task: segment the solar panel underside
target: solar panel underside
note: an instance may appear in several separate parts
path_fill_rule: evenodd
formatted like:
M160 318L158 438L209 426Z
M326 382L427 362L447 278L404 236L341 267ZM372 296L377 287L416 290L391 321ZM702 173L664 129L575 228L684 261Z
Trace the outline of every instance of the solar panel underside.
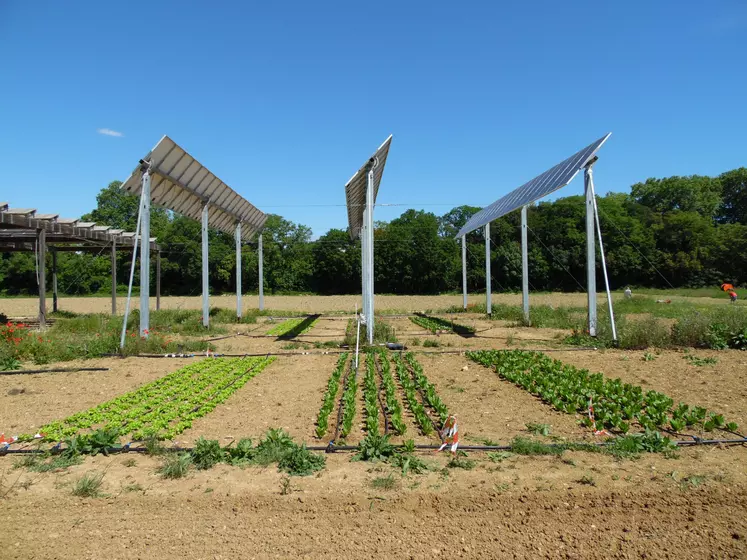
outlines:
M506 195L477 213L462 227L456 237L460 237L487 224L500 217L526 205L536 201L570 183L578 172L589 162L611 134L610 132L585 148Z
M349 231L351 239L355 239L360 235L363 219L363 212L365 204L367 183L367 172L370 159L361 167L345 185ZM392 138L391 134L375 152L371 159L376 159L378 163L374 170L374 203L376 198L381 181Z
M208 220L211 227L227 233L233 233L237 222L242 222L242 239L248 240L261 230L266 220L267 216L230 188L172 140L165 135L147 156L142 159L151 161L151 195L152 203L196 220L201 219L203 205L208 202ZM142 186L140 166L138 166L122 187L131 194L139 194Z

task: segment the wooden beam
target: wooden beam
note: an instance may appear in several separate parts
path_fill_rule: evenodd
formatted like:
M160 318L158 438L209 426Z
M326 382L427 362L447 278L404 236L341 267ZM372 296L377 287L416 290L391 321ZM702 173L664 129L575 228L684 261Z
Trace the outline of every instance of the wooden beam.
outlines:
M45 268L46 254L46 230L42 229L38 232L37 240L38 244L38 272L39 294L39 325L42 330L46 328L46 272Z
M53 299L53 311L55 314L58 310L58 295L57 272L57 251L52 248L52 277Z
M111 296L111 312L113 316L117 314L117 306L116 301L117 297L116 288L117 290L116 257L116 241L113 241L111 247L111 279L112 283Z

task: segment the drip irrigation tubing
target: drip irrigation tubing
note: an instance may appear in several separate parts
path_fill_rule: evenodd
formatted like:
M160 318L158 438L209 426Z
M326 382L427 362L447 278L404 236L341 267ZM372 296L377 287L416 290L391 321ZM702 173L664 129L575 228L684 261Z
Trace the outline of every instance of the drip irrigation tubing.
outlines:
M105 371L109 371L109 368L102 368L94 367L92 368L52 368L48 369L26 370L20 370L0 371L0 375L8 375L31 374L70 372L76 372L83 371L88 372Z
M747 445L747 438L740 439L686 440L672 442L679 447L693 447L703 445ZM0 456L9 455L55 454L60 453L64 450L57 445L48 450L23 448L19 449L0 449ZM513 450L513 445L460 445L458 449L468 451L509 451ZM327 452L346 451L358 451L360 447L352 445L345 445L337 446L332 442L325 446L306 446L309 451L323 451ZM121 447L107 449L107 453L111 454L132 452L139 453L147 453L148 449L144 447L132 447L131 442ZM414 449L425 450L437 450L441 446L434 444L417 444ZM614 441L605 441L603 442L581 442L581 444L598 447L604 447L612 445ZM192 452L192 447L175 447L165 449L168 452ZM546 444L546 447L566 449L570 443L558 443L556 444Z

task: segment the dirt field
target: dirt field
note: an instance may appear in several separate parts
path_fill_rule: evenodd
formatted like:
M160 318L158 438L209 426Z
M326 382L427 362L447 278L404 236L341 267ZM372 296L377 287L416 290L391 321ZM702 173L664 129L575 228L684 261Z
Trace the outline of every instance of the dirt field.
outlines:
M279 296L265 295L265 306L266 310L309 312L307 313L338 312L354 313L356 306L361 307L361 298L357 295L333 296ZM443 309L453 306L462 306L462 295L417 296L375 295L376 312L390 311L414 312ZM58 309L79 313L111 313L111 300L107 297L60 297ZM586 306L586 295L582 293L531 294L530 299L532 305L573 306L582 307ZM34 298L2 298L0 302L0 311L11 317L22 317L35 316L38 312L38 300ZM202 297L174 297L161 298L161 309L202 309ZM491 300L495 304L521 305L521 293L494 293ZM223 295L210 297L210 306L234 309L236 304L235 296ZM689 301L695 303L709 305L727 304L727 300L705 297L696 298L671 296L672 301ZM242 300L245 309L258 308L258 295L245 295ZM485 304L485 294L468 295L468 304ZM125 297L119 297L117 301L118 313L124 313ZM132 298L132 308L139 308L139 298ZM606 296L598 295L600 305L606 301ZM156 299L151 297L151 309L155 309ZM615 299L622 298L621 294L612 294ZM49 311L52 305L48 303Z
M290 487L276 468L241 468L222 465L172 481L161 479L155 472L159 459L143 455L97 456L64 471L40 474L13 468L13 457L0 457L0 494L4 543L2 558L284 558L445 558L747 558L747 450L744 446L682 448L675 459L652 453L635 460L616 460L606 455L567 451L561 456L491 456L473 451L474 469L446 468L448 456L421 453L434 467L428 474L405 476L386 464L352 462L350 453L327 454L327 468L315 476L290 479ZM550 424L550 435L540 439L595 440L595 436L578 424L577 417L559 413L461 354L463 348L543 348L555 358L667 393L675 399L722 411L728 419L747 426L747 353L737 351L693 352L718 359L716 365L694 366L679 352L667 351L646 362L642 352L573 350L560 346L553 329L517 329L465 315L459 320L476 328L476 336L430 335L404 317L387 319L409 346L418 338L417 357L445 404L458 415L463 444L480 443L487 439L505 444L517 435L530 436L526 423ZM329 438L315 439L314 423L329 376L339 355L313 345L343 338L346 319L321 318L310 332L291 341L267 335L271 323L232 326L236 336L215 342L219 351L234 353L286 353L177 439L187 445L203 434L224 444L241 437L257 438L269 427L282 427L310 445L324 445ZM132 358L88 361L81 365L109 367L106 372L0 376L0 431L29 430L128 391L180 367L186 360ZM104 472L103 498L76 498L69 493L73 482L85 473ZM360 397L351 444L361 440L363 420ZM382 477L391 477L390 489L374 486ZM439 348L423 348L424 340L438 340ZM414 421L406 414L409 436L414 436ZM416 435L417 443L434 443L434 439Z

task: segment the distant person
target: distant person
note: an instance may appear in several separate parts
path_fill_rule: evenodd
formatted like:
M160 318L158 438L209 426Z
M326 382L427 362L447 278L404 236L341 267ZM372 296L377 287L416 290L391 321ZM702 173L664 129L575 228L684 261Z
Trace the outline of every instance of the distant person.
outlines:
M734 286L732 284L728 283L725 283L721 285L721 289L725 292L732 291L734 290Z
M626 289L624 291L624 295L625 299L632 299L632 292L630 288L631 287L626 287Z
M737 297L738 299L737 293L732 289L729 293L730 302L734 305L737 301Z

